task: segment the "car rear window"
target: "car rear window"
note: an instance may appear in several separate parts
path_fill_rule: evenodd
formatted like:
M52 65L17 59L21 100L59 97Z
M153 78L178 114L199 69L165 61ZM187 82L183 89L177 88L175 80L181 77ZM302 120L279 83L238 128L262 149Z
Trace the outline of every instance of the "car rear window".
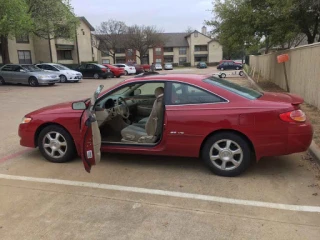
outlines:
M215 77L211 77L203 80L203 81L212 85L217 86L224 89L241 96L246 98L252 100L260 98L260 97L264 94L260 92L249 88L245 87L239 85L220 78Z

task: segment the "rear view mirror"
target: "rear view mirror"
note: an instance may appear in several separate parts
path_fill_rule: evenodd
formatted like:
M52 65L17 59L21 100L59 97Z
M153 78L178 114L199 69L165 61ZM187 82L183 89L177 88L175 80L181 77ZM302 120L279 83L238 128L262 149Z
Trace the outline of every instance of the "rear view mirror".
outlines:
M76 102L72 103L72 109L75 110L85 110L86 108L86 104L83 102Z
M134 96L137 96L141 94L141 89L136 89L134 92Z

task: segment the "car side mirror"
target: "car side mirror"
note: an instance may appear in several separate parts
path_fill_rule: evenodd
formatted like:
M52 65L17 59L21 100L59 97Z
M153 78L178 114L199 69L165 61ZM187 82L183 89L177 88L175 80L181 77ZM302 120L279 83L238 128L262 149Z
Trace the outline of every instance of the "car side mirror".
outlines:
M137 96L141 94L141 89L136 89L134 92L134 96Z
M83 102L76 102L72 103L72 109L75 110L85 110L87 108L85 103Z

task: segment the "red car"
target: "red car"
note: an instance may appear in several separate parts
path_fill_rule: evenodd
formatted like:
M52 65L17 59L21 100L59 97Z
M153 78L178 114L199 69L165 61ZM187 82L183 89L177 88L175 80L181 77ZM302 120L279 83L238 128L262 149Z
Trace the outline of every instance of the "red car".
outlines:
M142 66L145 72L151 71L150 70L150 65L148 64L143 64L140 66Z
M120 78L120 76L125 75L125 73L124 69L114 66L110 64L103 64L104 66L109 68L113 75L113 76L110 77L113 78L114 76L118 78Z
M54 162L65 162L71 160L76 154L82 157L86 171L90 172L92 166L97 164L100 160L100 152L114 152L136 154L165 155L191 157L201 157L215 174L223 176L235 176L245 171L249 166L252 159L258 161L261 157L283 155L306 151L312 141L313 129L305 114L301 111L299 106L304 100L294 94L260 92L240 86L223 79L205 75L173 74L156 75L146 74L120 83L101 93L102 85L97 89L93 97L78 101L62 103L40 109L25 115L19 127L20 145L33 148L38 147L42 154L47 160Z

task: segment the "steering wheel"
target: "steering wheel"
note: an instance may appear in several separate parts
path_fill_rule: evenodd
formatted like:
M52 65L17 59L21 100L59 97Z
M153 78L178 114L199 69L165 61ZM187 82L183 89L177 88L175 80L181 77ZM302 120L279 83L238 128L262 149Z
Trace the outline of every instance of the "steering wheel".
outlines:
M117 113L123 117L123 118L128 119L130 114L129 112L129 108L124 98L120 97L119 97L117 101L117 105L116 110L117 108Z

